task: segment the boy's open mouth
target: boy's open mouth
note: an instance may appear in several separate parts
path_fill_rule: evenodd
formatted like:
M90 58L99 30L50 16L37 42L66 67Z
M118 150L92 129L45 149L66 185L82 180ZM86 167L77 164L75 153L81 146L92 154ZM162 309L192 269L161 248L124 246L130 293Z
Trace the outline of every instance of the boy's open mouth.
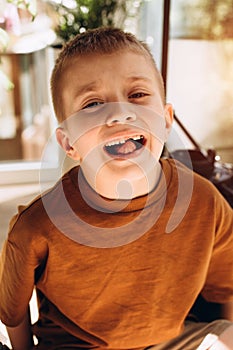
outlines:
M142 135L135 135L135 136L128 138L122 138L111 141L107 143L104 147L105 150L109 155L117 157L130 155L139 150L145 145L146 141L145 137Z

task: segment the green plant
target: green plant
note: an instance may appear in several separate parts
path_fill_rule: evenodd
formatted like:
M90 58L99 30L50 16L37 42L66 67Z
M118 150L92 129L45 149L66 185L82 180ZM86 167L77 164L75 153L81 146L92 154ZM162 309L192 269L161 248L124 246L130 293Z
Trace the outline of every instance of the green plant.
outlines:
M58 16L58 24L55 30L58 37L64 41L67 41L77 34L89 29L91 29L103 26L113 26L122 28L128 18L137 15L139 9L142 1L138 0L137 1L133 0L73 0L73 4L72 8L66 6L63 0L56 8Z

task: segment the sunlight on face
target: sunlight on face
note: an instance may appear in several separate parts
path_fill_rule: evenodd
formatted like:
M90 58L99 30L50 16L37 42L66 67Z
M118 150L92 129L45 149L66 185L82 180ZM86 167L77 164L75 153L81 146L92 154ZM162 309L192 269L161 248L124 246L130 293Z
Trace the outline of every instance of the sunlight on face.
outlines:
M97 55L74 59L63 78L66 87L63 94L63 100L66 115L69 116L61 126L67 133L67 137L74 152L69 154L72 158L75 151L75 156L79 155L80 164L85 176L91 185L103 182L103 178L114 179L116 189L122 178L129 182L144 178L153 173L153 168L157 167L168 132L170 128L172 118L171 113L166 113L158 85L155 68L145 55L125 51L109 55Z

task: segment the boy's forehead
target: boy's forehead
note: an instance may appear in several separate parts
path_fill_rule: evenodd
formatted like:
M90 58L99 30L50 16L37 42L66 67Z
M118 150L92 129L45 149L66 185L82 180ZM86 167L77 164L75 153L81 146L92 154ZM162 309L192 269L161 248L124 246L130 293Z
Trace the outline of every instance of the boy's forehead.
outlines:
M75 88L76 92L80 94L94 90L99 87L108 80L110 85L114 79L118 80L121 78L123 84L125 85L129 83L143 82L157 85L159 76L155 66L150 58L141 52L136 52L128 50L123 50L125 51L116 52L109 54L96 53L91 55L77 55L70 58L67 61L61 72L60 79L60 83L62 90L69 85L71 88Z
M143 66L152 68L156 73L156 68L155 64L150 56L145 52L139 50L123 49L125 50L120 50L109 53L98 52L91 54L76 54L66 58L62 68L62 73L66 73L71 70L75 68L76 71L80 71L80 70L85 68L90 70L98 65L103 64L109 64L114 63L119 66L119 68L123 70L124 68L128 70L133 67L133 65L137 66L137 71ZM112 71L112 75L118 72ZM140 65L136 64L140 61ZM106 65L106 69L108 68Z

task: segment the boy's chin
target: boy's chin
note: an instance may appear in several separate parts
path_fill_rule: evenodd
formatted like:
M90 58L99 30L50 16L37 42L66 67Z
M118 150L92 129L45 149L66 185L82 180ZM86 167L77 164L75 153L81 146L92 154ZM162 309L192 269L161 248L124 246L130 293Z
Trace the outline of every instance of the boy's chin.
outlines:
M85 166L81 165L85 177L90 186L98 193L104 197L114 199L131 199L145 194L153 189L158 178L158 174L160 170L159 162L153 157L148 157L146 160L144 156L139 160L140 156L133 159L110 159L102 163L97 164L96 158L92 163L88 162Z
M97 176L101 176L104 182L109 176L113 176L115 178L134 178L139 173L144 176L147 176L148 172L150 175L158 166L160 156L159 152L153 153L146 149L142 149L132 153L134 154L114 155L110 156L104 152L102 155L97 153L93 156L85 158L83 162L80 164L82 169L84 173L87 177L96 178Z
M107 176L111 176L111 174L119 179L123 179L134 180L138 177L146 177L153 172L157 168L159 164L159 160L152 156L143 157L139 155L132 158L126 158L128 157L110 159L101 169L101 174L110 174Z
M134 154L133 156L129 156L125 155L125 156L110 157L101 164L97 164L99 165L95 169L110 170L118 172L119 172L119 175L124 176L124 171L129 171L130 169L133 171L140 169L146 174L148 170L152 171L151 170L152 167L156 167L158 164L160 158L159 156L155 157L154 155L150 154L143 155L142 153L137 153L139 154ZM95 161L93 159L92 168Z

